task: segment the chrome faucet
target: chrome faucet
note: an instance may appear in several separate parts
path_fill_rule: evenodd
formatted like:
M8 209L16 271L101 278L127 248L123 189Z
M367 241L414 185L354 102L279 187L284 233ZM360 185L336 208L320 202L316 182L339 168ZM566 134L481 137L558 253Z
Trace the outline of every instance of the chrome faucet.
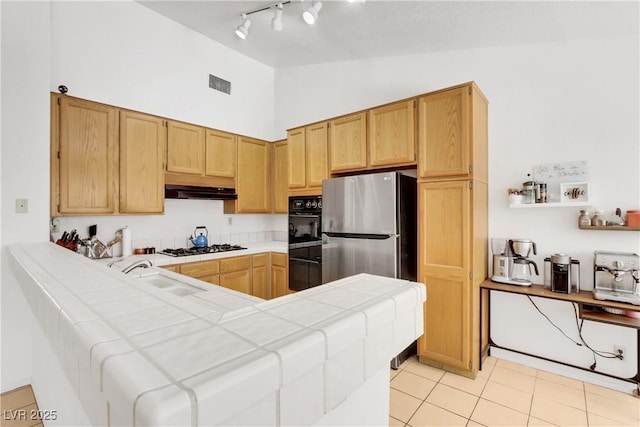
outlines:
M152 262L146 259L142 259L144 260L139 260L126 267L121 271L126 274L137 268L147 268L152 266Z

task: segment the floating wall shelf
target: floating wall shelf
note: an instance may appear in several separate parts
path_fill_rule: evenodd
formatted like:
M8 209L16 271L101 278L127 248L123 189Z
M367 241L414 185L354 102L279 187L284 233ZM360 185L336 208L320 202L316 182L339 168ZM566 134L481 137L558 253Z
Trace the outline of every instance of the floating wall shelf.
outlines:
M541 208L564 207L579 207L592 206L591 202L585 201L587 202L559 202L539 203L527 204L523 203L517 204L510 204L509 207L512 208Z
M579 226L580 229L585 230L605 230L630 231L640 231L640 227L618 226Z

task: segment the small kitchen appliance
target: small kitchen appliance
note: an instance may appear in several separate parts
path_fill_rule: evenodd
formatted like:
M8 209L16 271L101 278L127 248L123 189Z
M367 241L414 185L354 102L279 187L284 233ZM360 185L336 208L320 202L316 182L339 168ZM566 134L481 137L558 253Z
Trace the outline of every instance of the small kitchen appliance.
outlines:
M528 258L531 253L537 254L536 244L532 240L526 239L492 239L493 265L493 274L491 280L495 282L523 286L531 286L531 266L533 266L536 275L539 275L537 264Z
M636 253L620 252L594 251L594 287L593 294L595 299L602 300L609 300L633 304L640 305L640 258Z
M571 257L565 254L560 253L552 255L550 260L551 264L550 285L553 292L563 293L567 294L571 293Z

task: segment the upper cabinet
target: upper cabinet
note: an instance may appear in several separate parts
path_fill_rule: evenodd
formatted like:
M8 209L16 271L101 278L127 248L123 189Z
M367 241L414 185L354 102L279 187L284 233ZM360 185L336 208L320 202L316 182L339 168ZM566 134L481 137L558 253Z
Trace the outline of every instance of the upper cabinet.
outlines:
M201 127L193 125L169 120L168 125L167 148L167 171L170 172L195 175L204 175L205 157L205 129Z
M419 154L420 158L418 172L420 178L455 177L472 177L486 180L488 175L486 157L486 145L471 143L472 139L477 140L481 138L486 139L487 127L487 101L474 84L469 84L463 86L426 95L419 98L418 113Z
M205 151L205 176L235 178L236 166L236 135L220 131L209 129L206 130Z
M369 166L374 167L386 167L416 164L415 114L415 100L409 100L372 109L368 113L369 135L368 143L369 151Z
M288 213L288 153L287 140L283 140L274 143L272 146L272 160L273 196L272 213Z
M327 121L288 131L287 145L288 161L288 185L290 193L302 195L306 194L310 195L321 194L322 188L322 180L328 177L327 152Z
M120 111L120 182L119 210L123 213L164 213L164 161L166 138L167 133L164 120L158 117L127 111Z
M237 152L237 173L236 187L238 195L238 200L226 200L224 206L224 213L270 213L271 207L271 181L270 172L271 144L265 141L246 137L238 137Z
M367 158L367 113L359 113L335 119L330 121L330 158L331 172L340 172L365 169L368 163Z
M330 130L330 164L332 173L339 173L379 168L399 167L416 164L415 111L415 100L407 100L371 109L366 112L349 115L332 120Z

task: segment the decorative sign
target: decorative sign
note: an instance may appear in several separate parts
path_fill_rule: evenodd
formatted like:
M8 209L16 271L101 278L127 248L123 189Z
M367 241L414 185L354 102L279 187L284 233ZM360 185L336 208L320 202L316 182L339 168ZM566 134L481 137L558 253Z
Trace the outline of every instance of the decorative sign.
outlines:
M586 202L589 200L588 187L588 182L576 182L574 183L564 183L560 184L561 198L561 202Z
M562 195L561 184L568 183L586 183L589 179L589 174L587 161L573 161L571 162L536 165L533 168L533 179L538 182L542 182L547 183L547 198L548 202L553 202L568 201Z

